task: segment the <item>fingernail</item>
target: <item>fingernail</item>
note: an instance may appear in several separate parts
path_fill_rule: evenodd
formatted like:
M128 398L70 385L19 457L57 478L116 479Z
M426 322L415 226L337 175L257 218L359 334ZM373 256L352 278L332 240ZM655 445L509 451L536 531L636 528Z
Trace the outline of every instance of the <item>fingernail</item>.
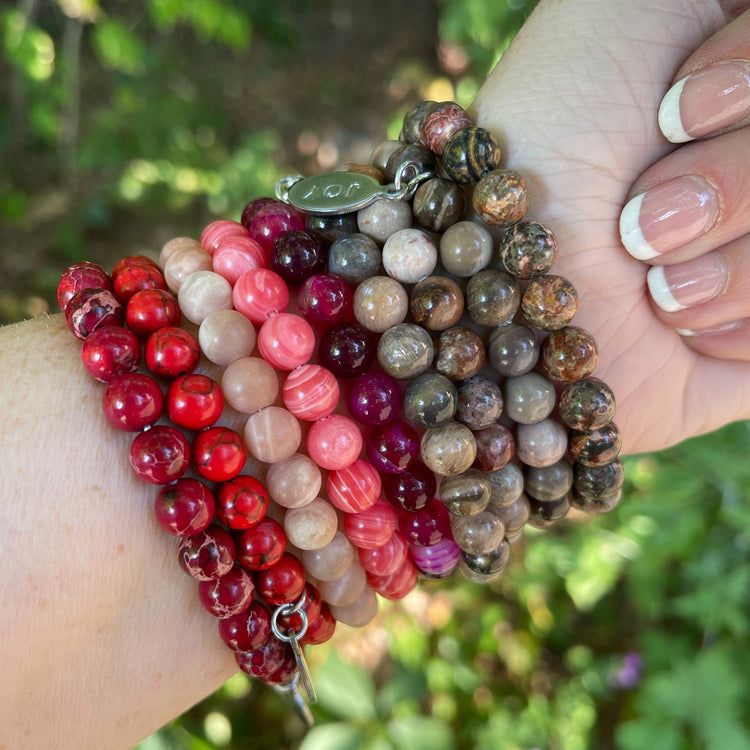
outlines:
M741 328L747 319L740 319L697 330L691 329L687 329L677 328L673 330L681 336L692 336L719 335L733 332Z
M728 279L728 270L723 257L716 252L672 266L652 266L647 275L647 282L652 299L665 312L675 312L701 304L715 298L723 292L726 287Z
M720 201L718 191L707 181L700 176L688 175L671 180L656 186L630 200L625 206L620 217L620 231L622 243L630 254L639 260L649 260L677 248L702 235L714 225L720 213Z
M678 143L689 141L720 130L750 114L750 61L731 60L710 66L677 82L668 91L661 103L658 116L659 125L665 137L671 142Z

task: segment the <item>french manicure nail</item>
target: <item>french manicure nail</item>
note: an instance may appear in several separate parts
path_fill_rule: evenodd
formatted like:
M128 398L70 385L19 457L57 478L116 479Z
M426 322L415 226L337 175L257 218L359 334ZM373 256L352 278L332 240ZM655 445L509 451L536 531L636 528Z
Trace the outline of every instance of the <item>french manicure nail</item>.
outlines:
M680 80L671 87L663 99L659 109L658 122L663 135L671 142L678 143L689 141L720 130L750 114L750 60L731 60L707 67Z
M630 200L625 206L620 216L620 231L622 242L628 252L638 260L649 260L677 248L702 235L716 223L720 213L720 199L717 190L705 179L696 175L689 175L670 180L654 187Z
M675 332L682 336L692 336L719 335L733 332L741 328L745 323L747 319L740 319L697 330L691 329L674 328Z
M652 266L647 275L647 282L652 299L665 312L675 312L704 303L719 296L725 290L728 280L728 270L723 256L718 253L711 253L692 260L672 266Z

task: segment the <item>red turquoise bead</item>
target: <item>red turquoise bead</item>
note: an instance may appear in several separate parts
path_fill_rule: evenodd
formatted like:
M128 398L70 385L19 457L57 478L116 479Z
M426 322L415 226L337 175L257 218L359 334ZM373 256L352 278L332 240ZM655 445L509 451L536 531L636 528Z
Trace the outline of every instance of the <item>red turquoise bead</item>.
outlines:
M241 312L254 323L261 324L271 317L285 311L289 303L289 290L282 278L272 270L265 268L259 268L245 272L234 284L232 295L233 304L236 309Z
M115 278L113 274L113 289L116 296L123 304L127 303L136 292L147 289L158 289L167 290L166 280L160 269L143 263L126 266Z
M378 548L387 542L396 530L397 524L396 512L388 502L382 499L378 499L371 507L358 513L347 513L344 518L344 531L348 539L358 548Z
M200 360L200 349L197 341L193 335L185 329L174 326L166 326L153 332L148 338L144 347L144 355L146 366L155 374L171 380L183 375L194 371Z
M104 268L97 264L86 261L72 265L63 272L57 290L57 302L64 313L69 302L74 295L82 290L96 288L112 291L112 283Z
M309 623L305 635L300 638L300 645L319 645L329 640L333 636L336 626L336 620L333 616L327 604L322 603L320 615Z
M279 605L293 602L299 598L305 588L305 572L301 562L293 555L286 553L275 564L255 574L255 582L259 596L271 605Z
M218 624L220 636L224 642L232 651L239 652L251 651L261 647L270 640L272 634L271 627L271 617L267 608L260 601L253 601L247 609L237 615L220 620Z
M167 411L170 419L177 425L192 430L200 430L215 424L221 415L224 405L224 398L219 384L207 376L200 374L187 374L179 377L169 386L166 396Z
M193 458L196 470L201 476L211 481L224 482L234 478L240 473L247 457L247 450L241 436L231 428L215 426L207 428L198 434L193 443Z
M376 469L368 461L358 459L348 465L333 471L328 476L326 482L326 489L330 502L338 509L348 513L355 513L363 511L373 506L381 492L381 479Z
M322 469L337 470L348 466L358 458L362 448L362 436L359 428L350 418L337 414L333 414L312 424L307 436L307 449L310 456Z
M103 288L87 288L75 293L69 300L65 309L65 318L69 329L78 339L85 339L94 331L101 327L112 326L122 326L125 319L125 309L112 292Z
M221 522L233 529L243 530L252 527L264 518L269 506L269 496L263 484L257 478L247 475L240 475L222 484L216 492L217 510Z
M158 264L154 260L143 255L134 255L132 256L127 256L119 260L115 265L112 271L111 278L114 281L124 272L133 267L147 267L157 271L161 270Z
M315 351L315 334L309 323L300 316L288 313L281 313L266 320L258 331L257 343L260 353L267 362L278 369L291 370L308 362Z
M138 373L127 373L115 377L107 384L102 397L102 406L104 414L110 424L120 430L137 432L155 423L162 415L164 400L160 386L149 376Z
M267 517L254 526L242 532L237 545L237 559L247 569L253 571L263 570L277 563L285 552L287 540L283 529L279 523Z
M250 651L242 652L235 652L235 659L239 668L247 674L260 678L271 674L282 665L289 651L289 646L272 636L262 645Z
M139 337L145 339L157 330L166 326L177 326L181 319L181 313L177 300L173 294L162 289L145 289L134 294L129 300L125 309L125 316L128 327Z
M271 685L281 685L289 683L299 669L296 659L290 647L288 648L281 665L275 671L268 675L259 677L262 682Z
M301 609L306 615L308 628L320 615L322 610L322 602L320 594L317 588L308 582L305 585L303 594L304 600ZM303 623L301 614L298 612L288 615L280 614L277 619L280 626L285 630L291 628L298 635L302 629Z
M173 535L183 537L189 537L205 530L213 519L215 508L215 502L213 494L205 484L193 478L181 478L167 485L158 492L154 504L154 513L157 521L164 530Z
M189 443L178 429L165 425L155 425L146 431L138 434L131 445L129 455L131 467L138 477L152 484L167 484L180 478L189 469L191 453Z
M107 326L96 330L83 341L81 352L82 363L89 374L98 381L108 382L118 375L134 372L140 365L142 357L141 350L141 344L132 332L125 328L117 326Z
M182 539L178 551L178 561L183 570L196 580L209 580L216 579L226 574L233 566L235 559L235 547L231 535L224 529L219 526L212 524L203 531Z
M282 395L286 408L293 414L300 419L308 421L315 421L323 418L331 414L337 406L339 400L340 390L337 379L330 371L320 365L312 364L305 364L291 371L287 377L282 388Z
M252 601L255 591L255 586L252 578L240 565L234 565L225 575L215 580L201 581L198 586L199 599L204 608L211 614L220 619L231 617L240 613L247 609Z

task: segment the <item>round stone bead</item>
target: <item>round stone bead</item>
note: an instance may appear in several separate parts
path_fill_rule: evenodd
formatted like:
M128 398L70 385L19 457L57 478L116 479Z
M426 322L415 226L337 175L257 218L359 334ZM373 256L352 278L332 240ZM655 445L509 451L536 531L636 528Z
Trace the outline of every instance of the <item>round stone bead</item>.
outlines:
M565 454L568 447L567 432L565 428L554 420L548 418L536 423L519 425L517 433L517 454L519 459L528 466L541 467L550 466L560 460Z
M469 580L476 583L485 584L497 579L505 571L510 555L510 546L508 541L502 541L496 549L484 554L472 554L464 553L459 564L460 572Z
M471 467L476 457L477 445L473 433L464 425L454 421L450 421L442 426L428 430L424 434L421 441L421 459L432 471L441 476L451 476L463 473Z
M570 453L577 462L586 466L599 466L612 462L619 454L621 447L621 436L619 430L614 423L609 423L600 428L586 432L572 431L570 437Z
M594 500L605 499L619 492L624 481L624 469L622 463L618 458L609 463L596 466L588 466L578 463L574 464L574 484L576 495L585 498Z
M224 277L232 285L247 271L265 266L265 256L263 250L259 244L248 237L232 237L223 241L213 255L212 264L213 271Z
M423 118L419 129L420 137L420 142L427 146L436 156L441 156L448 140L459 129L473 125L472 119L464 109L454 102L448 101L440 103Z
M399 530L409 544L425 546L437 543L442 540L451 538L450 523L450 514L443 504L437 499L433 499L422 508L413 512L400 511L398 515Z
M163 265L163 271L168 288L176 295L184 279L198 271L213 271L213 264L211 256L198 245L182 247L172 254Z
M425 118L439 106L439 102L428 100L417 104L407 111L404 117L401 134L401 141L409 143L421 143L421 136L420 136L422 124Z
M573 326L568 326L550 334L542 344L541 359L542 370L550 379L564 383L573 383L588 377L594 369L598 360L598 350L592 335L583 329Z
M309 454L321 468L332 470L342 469L353 463L360 454L362 447L362 435L359 428L354 421L344 415L336 414L331 415L315 422L311 426L307 435L307 449Z
M445 578L454 571L461 557L461 550L452 539L446 538L433 545L423 546L413 545L411 549L412 558L420 573L428 578L437 579Z
M528 373L536 364L540 356L539 346L532 330L522 324L508 323L494 329L490 334L487 350L487 355L493 368L501 375L505 377L515 377Z
M353 312L357 322L368 330L377 333L381 333L394 325L402 323L406 317L408 306L408 294L400 282L389 276L373 276L359 284L354 295Z
M499 419L503 411L503 396L500 386L492 380L482 376L474 376L463 381L457 386L458 398L455 419L467 426L472 430L477 430L489 426Z
M513 456L515 448L513 436L509 429L497 422L487 427L473 432L477 445L477 453L475 461L475 465L483 471L488 472L498 471L510 462Z
M135 256L133 264L123 268L117 277L113 277L113 290L118 299L125 304L136 292L146 289L158 289L167 290L167 284L159 268L146 263L142 263L137 260L139 256Z
M420 444L417 432L407 422L397 420L372 429L365 443L367 456L378 471L389 474L404 471L418 459L420 448Z
M319 498L304 506L287 510L284 517L284 528L288 541L301 550L313 550L322 548L331 541L337 530L338 522L336 511L327 501Z
M327 245L345 235L349 235L357 231L357 222L355 212L339 215L319 215L309 214L304 217L305 230L319 238ZM382 173L371 167L373 173L365 172L382 183ZM351 169L342 171L357 171Z
M430 428L438 427L453 418L456 408L458 393L454 384L446 377L437 373L425 373L408 382L403 395L403 403L405 416L411 422L419 427Z
M297 300L300 313L309 321L331 325L337 323L351 321L353 317L353 296L351 291L344 280L330 273L321 273L310 277L304 281L298 292Z
M246 530L242 531L237 541L237 561L248 570L257 571L266 569L276 564L281 558L285 551L287 542L285 534L281 524L266 515L260 522Z
M302 231L305 225L299 213L291 207L283 203L274 202L266 205L259 209L250 223L248 229L250 237L260 244L263 249L267 259L270 259L275 241L284 234L293 231Z
M528 284L522 298L521 305L522 312L526 320L532 325L541 330L558 330L568 325L577 312L578 302L577 292L571 283L563 277L551 275L545 275L531 280Z
M241 530L252 527L265 517L269 504L269 498L265 488L257 478L241 474L220 486L216 495L216 508L219 519L223 524L231 529Z
M208 580L220 578L232 568L235 558L235 548L233 540L229 532L217 525L211 524L206 529L190 536L182 538L178 549L178 562L183 570L195 580Z
M373 506L381 492L381 482L379 474L372 464L362 459L357 459L348 465L331 472L326 481L326 489L330 502L337 508L347 513L358 513L364 511Z
M302 558L303 563L309 575L320 581L335 580L341 578L351 566L354 559L354 549L342 531L337 531L330 542L320 549L303 551Z
M172 256L180 250L187 248L197 249L205 253L199 241L191 237L176 237L166 241L160 250L158 264L163 270L165 265Z
M198 271L185 278L180 287L178 294L179 307L183 315L192 322L198 325L212 312L216 310L232 309L232 286L225 278L211 271Z
M412 208L415 220L424 228L429 231L439 233L461 220L464 215L466 207L466 199L463 191L460 186L450 180L435 178L426 181L420 185L415 194L412 204Z
M418 133L417 138L413 140L404 139L405 140L386 140L378 144L373 151L370 160L370 164L384 173L386 165L392 154L403 147L404 141L418 143Z
M492 507L492 512L503 522L505 529L505 538L511 542L519 539L523 532L524 527L529 518L530 512L529 500L525 494L521 494L517 500L510 504L499 507Z
M69 302L75 294L85 289L103 289L112 292L112 281L102 266L88 261L70 265L61 276L57 291L57 302L64 313Z
M524 217L528 210L530 199L529 191L526 183L522 176L514 170L508 169L498 169L485 174L476 185L472 198L472 206L477 216L489 225L503 228L517 223Z
M474 126L467 126L456 131L445 144L442 155L442 166L449 179L460 184L467 184L477 182L482 176L496 168L500 162L501 152L498 142L492 134L483 128Z
M328 605L322 602L319 616L309 623L307 632L300 640L300 645L304 646L309 645L319 645L326 642L331 639L335 631L337 621L332 614Z
M240 222L244 228L248 228L260 209L268 205L277 204L283 202L271 196L263 196L252 200L245 206L242 212Z
M286 310L289 303L289 290L283 279L272 270L265 268L259 268L244 273L235 283L232 293L233 306L254 323L261 324L267 319Z
M474 516L484 511L490 502L491 494L491 487L489 481L483 473L476 469L469 469L462 474L443 478L440 485L440 499L451 514L459 516Z
M603 381L594 377L589 377L575 383L567 385L561 393L559 401L559 409L560 417L565 424L575 430L584 431L601 428L614 419L616 403L613 392Z
M83 341L81 352L82 362L89 375L101 382L109 382L116 376L134 372L140 365L142 359L140 342L130 330L117 326L105 326L94 331Z
M320 240L306 231L291 231L282 235L275 240L271 256L270 267L284 279L288 285L299 286L307 278L325 270L327 258Z
M322 599L332 607L344 607L352 604L360 597L367 585L366 573L355 558L348 569L341 577L334 580L321 581L319 588Z
M235 660L240 670L247 674L266 680L277 670L285 667L288 663L291 647L272 636L260 646L250 651L234 653Z
M385 474L382 478L382 490L384 495L391 503L408 511L415 511L423 507L431 500L435 498L437 483L434 473L419 461L415 461L404 471L392 474Z
M524 479L523 474L519 466L514 463L509 463L500 470L486 474L491 486L491 493L490 507L493 509L511 505L516 502L523 493L524 487Z
M208 566L208 560L201 566L201 572L205 572L204 579L215 578L227 571L234 561L234 546L228 533L218 527L210 525L214 515L215 505L214 497L206 485L198 480L190 478L182 478L161 488L154 501L154 515L160 526L168 533L191 541L196 539L196 535L201 534L204 542L216 532L227 554L214 566ZM200 576L194 575L196 569L192 569L187 572L200 580ZM208 530L208 534L202 534Z
M529 522L536 527L541 528L545 528L552 525L566 516L570 509L570 497L567 495L555 500L547 501L541 501L533 497L529 497L529 510L530 508Z
M354 380L347 394L347 404L350 414L359 422L369 426L377 426L389 423L397 417L401 404L401 392L397 381L384 373L375 372L363 374Z
M514 278L506 273L491 269L485 269L472 276L466 287L466 304L469 315L473 321L481 325L494 327L502 325L511 321L519 308L520 293L518 284Z
M405 165L409 165L409 171L403 176L406 180L421 173L437 173L437 161L434 154L425 146L421 144L410 144L406 143L392 153L387 162L384 172L386 179L391 182L395 182L399 170Z
M301 441L301 428L297 418L286 409L276 406L268 406L252 414L245 423L244 434L244 439L250 454L261 461L271 464L286 460L296 453Z
M290 412L300 419L307 421L316 421L331 414L338 404L340 392L338 381L330 371L320 365L308 364L297 368L290 372L285 381L282 390L282 395L285 405Z
M368 206L359 210L357 214L357 221L359 232L369 237L376 242L382 244L395 232L411 227L412 223L412 210L410 204L404 201L381 198L376 200Z
M493 512L483 511L475 515L469 516L452 515L451 520L451 527L453 539L462 551L472 555L487 554L498 547L502 542L505 531L503 523Z
M501 260L507 272L518 278L529 279L544 275L548 272L556 260L558 253L557 241L551 231L541 224L531 221L523 221L508 229L501 240L499 248Z
M384 245L382 252L382 263L387 274L405 284L413 284L426 278L433 272L437 263L438 253L436 246L428 234L419 229L409 228L400 230L389 236Z
M89 336L93 331L101 327L114 326L122 326L125 318L125 309L113 293L107 289L99 288L87 288L76 292L70 299L66 305L65 314L66 323L70 331L78 338L82 340Z
M218 220L208 224L202 231L200 237L200 244L208 254L213 255L221 242L228 238L238 236L248 237L250 232L241 224L232 220Z
M155 380L147 375L133 372L119 375L111 379L107 384L102 396L102 407L105 417L112 426L123 431L138 432L153 424L161 417L164 405L164 399L161 389Z
M430 331L443 331L457 324L464 312L464 295L457 283L450 278L441 276L430 276L416 284L411 291L409 305L409 311L414 322Z
M482 369L486 357L484 344L478 334L470 328L458 326L444 331L438 337L435 348L435 367L439 373L453 380L464 380L474 376Z
M360 563L367 573L383 576L392 574L404 564L408 553L408 545L399 531L395 531L383 545L373 548L358 548L358 555Z
M244 357L234 361L227 366L222 376L221 384L226 402L234 409L245 414L251 414L274 403L279 391L279 378L275 369L263 359L256 357Z
M343 606L330 605L330 610L332 615L337 621L354 628L361 628L366 626L374 619L377 614L379 605L377 597L374 590L367 584L358 598L350 604Z
M392 327L383 333L378 343L377 350L377 358L382 369L391 376L397 379L411 379L425 372L432 363L434 355L434 346L429 333L419 326L412 324L404 323Z
M408 556L404 563L397 571L390 575L386 576L380 576L372 575L368 576L368 580L375 592L384 598L391 600L395 600L402 599L412 591L416 585L418 576L418 571L416 567Z
M141 339L145 339L157 330L166 326L177 326L181 321L181 311L176 298L171 292L155 288L138 291L128 300L125 312L125 322L132 332Z
M152 333L148 338L144 347L144 356L146 365L154 374L172 380L180 375L194 371L200 362L200 347L194 336L185 329L174 326L165 326Z
M377 350L376 339L373 333L357 323L343 323L330 327L321 337L319 348L319 355L321 364L333 372L338 378L354 378L367 372L374 361Z
M191 456L190 446L183 434L176 428L165 425L154 425L148 430L137 434L132 443L129 452L130 466L139 478L152 484L167 484L180 478L189 468Z
M354 286L371 277L379 274L381 269L381 252L375 241L370 237L361 233L351 233L343 236L335 240L331 245L328 256L328 268L329 272L344 280L347 284Z
M207 316L200 325L198 332L198 339L201 351L212 362L221 366L227 366L232 362L243 357L248 357L254 349L256 341L256 332L252 322L241 313L235 310L217 310Z
M258 601L253 601L247 609L235 616L219 620L219 634L223 641L233 652L245 654L263 646L271 639L270 615L265 605Z
M171 383L166 393L166 404L169 417L177 426L192 430L200 430L213 424L220 418L224 405L224 397L218 383L203 374L192 373L180 376Z
M611 494L600 498L585 497L573 491L570 501L570 505L583 512L590 514L601 514L606 513L614 509L619 503L623 495L622 487Z
M544 502L556 501L567 495L573 484L573 468L566 460L562 459L556 463L546 467L528 467L525 473L525 491L529 497Z
M203 478L216 482L226 482L238 476L244 465L247 457L247 450L242 438L238 433L228 427L218 426L211 426L198 433L193 442L192 455L195 469Z
M259 351L265 360L278 369L283 370L291 370L308 362L315 350L315 334L310 324L303 318L297 315L289 313L280 313L264 321L260 329L257 341Z
M279 561L274 565L255 574L254 578L260 598L272 606L295 602L303 592L305 585L305 571L300 561L293 555L289 553L284 553Z
M358 548L378 548L387 542L396 530L397 524L396 512L388 502L380 498L369 508L357 513L347 513L344 518L344 532L351 542Z
M239 614L250 606L255 592L255 586L252 578L240 565L234 565L230 571L220 578L213 580L201 581L198 585L198 598L205 609L216 618L223 619Z
M493 249L493 242L492 237L487 229L476 222L470 221L461 221L454 224L444 232L440 240L440 261L447 272L460 277L470 277L486 267L491 260Z
M554 408L556 400L556 394L554 386L547 378L535 372L529 372L523 375L509 378L505 381L505 413L515 422L521 424L528 424L540 421L548 417Z
M300 453L296 453L287 459L270 466L266 474L265 482L270 497L280 506L286 508L292 508L301 507L308 504L318 496L322 485L322 477L321 470L309 456Z

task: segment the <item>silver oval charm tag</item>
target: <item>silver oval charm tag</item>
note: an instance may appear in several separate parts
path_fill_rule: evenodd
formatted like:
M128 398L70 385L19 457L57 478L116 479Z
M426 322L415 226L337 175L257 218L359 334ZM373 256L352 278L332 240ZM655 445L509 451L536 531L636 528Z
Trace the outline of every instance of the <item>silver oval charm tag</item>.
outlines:
M368 205L378 198L386 196L390 186L383 186L374 178L365 174L350 172L334 172L303 178L290 186L286 194L286 200L296 208L307 213L320 214L342 214L356 211Z

